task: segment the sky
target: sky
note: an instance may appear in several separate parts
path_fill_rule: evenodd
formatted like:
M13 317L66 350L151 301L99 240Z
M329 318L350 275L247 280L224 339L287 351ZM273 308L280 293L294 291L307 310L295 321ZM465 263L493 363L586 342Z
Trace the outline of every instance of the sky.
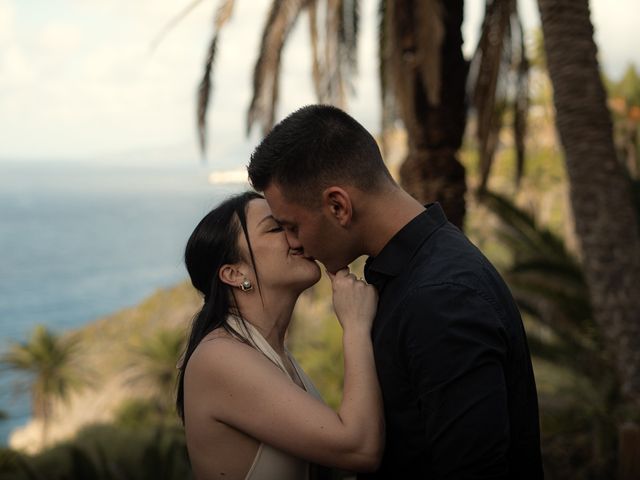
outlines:
M166 23L192 0L0 0L0 161L63 160L90 162L123 162L129 164L161 164L199 161L195 123L195 92L201 76L205 54L212 31L212 19L219 0L205 0L151 52L151 44ZM210 143L207 156L208 163L217 169L242 167L260 137L257 128L248 139L245 134L245 115L251 96L251 76L269 0L236 0L233 16L221 36L216 66L212 104L208 115ZM640 11L640 0L591 0L592 16L602 65L608 76L619 77L630 62L640 66L637 27ZM379 97L377 80L376 13L377 0L361 0L362 20L359 50L359 73L355 83L356 95L348 100L348 111L375 134L379 123ZM285 48L281 80L281 99L277 112L278 119L301 106L315 101L311 85L307 20L301 16ZM464 52L469 57L474 49L485 3L481 0L465 0ZM530 32L539 26L536 0L518 0L525 27Z

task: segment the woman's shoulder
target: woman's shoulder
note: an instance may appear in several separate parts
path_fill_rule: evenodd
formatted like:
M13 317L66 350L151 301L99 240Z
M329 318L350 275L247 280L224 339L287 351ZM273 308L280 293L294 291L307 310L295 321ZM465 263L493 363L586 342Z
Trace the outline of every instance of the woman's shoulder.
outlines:
M196 348L188 362L187 369L188 373L201 378L209 383L223 383L241 381L246 381L255 375L266 375L281 374L280 370L260 352L250 345L235 337L223 329L216 329L205 337Z

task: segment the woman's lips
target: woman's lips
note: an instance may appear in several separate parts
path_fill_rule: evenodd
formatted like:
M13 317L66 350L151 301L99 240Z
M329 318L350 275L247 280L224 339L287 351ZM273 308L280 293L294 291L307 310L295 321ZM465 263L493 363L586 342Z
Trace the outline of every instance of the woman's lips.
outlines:
M311 261L315 261L315 258L310 256L305 255L302 250L295 250L291 249L290 251L290 255L295 256L301 257L307 260Z

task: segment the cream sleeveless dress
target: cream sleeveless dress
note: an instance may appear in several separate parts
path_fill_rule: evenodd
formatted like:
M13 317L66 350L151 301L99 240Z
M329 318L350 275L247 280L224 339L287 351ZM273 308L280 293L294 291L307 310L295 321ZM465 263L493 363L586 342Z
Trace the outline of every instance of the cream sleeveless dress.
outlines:
M250 469L244 480L310 480L310 463L279 450L266 444L261 443ZM242 322L234 317L229 317L227 323L241 336L276 365L294 382L285 367L280 357L264 338L257 329L247 322ZM287 354L307 392L322 401L321 396L311 381L287 350Z

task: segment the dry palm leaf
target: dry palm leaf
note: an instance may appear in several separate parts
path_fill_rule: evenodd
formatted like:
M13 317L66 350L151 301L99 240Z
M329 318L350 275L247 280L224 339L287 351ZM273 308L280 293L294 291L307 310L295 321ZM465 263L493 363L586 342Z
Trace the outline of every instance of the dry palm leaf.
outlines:
M487 2L481 37L471 67L470 80L474 87L472 101L477 113L477 136L479 144L480 167L481 177L479 191L485 190L487 182L497 147L505 111L510 107L513 111L514 132L517 155L517 181L521 176L524 159L524 135L526 128L526 114L528 107L528 63L525 53L523 30L518 16L516 0L491 0Z
M524 168L525 146L524 139L525 139L527 123L527 115L529 108L529 63L526 54L525 48L524 31L520 19L516 18L519 41L519 47L518 51L514 105L514 140L516 148L517 161L516 170L516 184L519 184L523 174Z
M307 3L303 0L274 0L271 6L267 21L264 27L259 56L254 67L253 82L253 97L247 115L247 133L248 135L254 123L259 122L265 134L273 127L275 115L275 108L278 98L278 85L282 51L284 44L302 9Z
M309 0L307 8L309 15L309 32L311 45L312 63L312 78L315 92L319 102L324 103L322 84L322 80L325 76L319 56L319 45L318 20L318 0Z
M316 0L308 1L310 34L312 53L312 71L316 96L320 103L330 103L344 108L346 104L345 90L354 91L352 79L357 70L357 44L359 29L359 0L327 0L321 3ZM319 29L320 24L323 28Z
M393 70L390 64L390 59L392 54L391 45L389 41L390 30L387 0L380 0L379 4L378 13L379 22L378 33L379 69L380 92L381 98L381 145L382 151L385 156L388 152L388 146L386 140L386 133L392 129L399 117L395 97L392 86L393 82L392 73Z
M443 9L440 0L417 1L415 6L416 16L415 30L417 42L416 59L425 91L430 104L434 106L439 105L440 100L442 61L441 55L445 32Z
M343 76L346 86L353 92L352 78L357 72L357 51L360 16L360 9L358 0L343 0L340 12L340 18L338 30L339 63L343 71Z
M216 12L214 19L214 33L208 49L205 64L204 73L198 88L197 103L197 121L199 141L202 153L206 152L206 142L207 138L206 131L206 114L211 94L212 86L211 78L221 29L230 18L233 10L234 0L223 0Z

